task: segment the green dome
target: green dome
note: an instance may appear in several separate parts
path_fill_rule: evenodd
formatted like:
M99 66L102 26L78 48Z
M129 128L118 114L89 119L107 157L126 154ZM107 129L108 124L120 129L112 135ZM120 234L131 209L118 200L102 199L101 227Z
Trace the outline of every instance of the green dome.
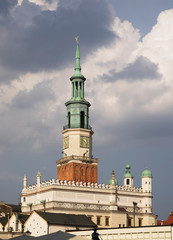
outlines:
M115 185L118 185L118 181L115 177ZM108 184L112 184L112 179L110 179L108 183Z
M152 177L152 174L150 170L147 169L142 172L142 177Z
M124 178L133 178L133 176L130 171L130 167L131 168L129 164L127 164L126 167L126 171L124 175Z

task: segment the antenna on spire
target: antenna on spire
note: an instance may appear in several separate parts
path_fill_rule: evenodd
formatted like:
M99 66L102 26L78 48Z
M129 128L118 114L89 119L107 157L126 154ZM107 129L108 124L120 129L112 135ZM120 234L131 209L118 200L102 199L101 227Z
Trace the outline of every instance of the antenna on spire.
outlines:
M76 36L75 39L77 43L78 45L79 43L79 36Z

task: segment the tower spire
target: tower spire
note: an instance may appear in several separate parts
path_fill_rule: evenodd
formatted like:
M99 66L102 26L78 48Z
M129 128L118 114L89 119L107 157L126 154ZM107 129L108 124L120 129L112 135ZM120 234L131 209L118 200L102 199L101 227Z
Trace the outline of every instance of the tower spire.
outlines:
M76 54L75 59L76 57L75 69L74 67L75 72L71 78L71 80L78 77L79 78L83 78L81 79L85 80L84 76L81 74L80 57L79 42L79 36L75 37L75 39L77 44L76 49Z
M89 111L90 103L85 99L84 94L84 83L86 79L85 78L81 73L80 58L79 44L78 37L76 37L77 46L76 51L76 57L75 71L72 77L70 78L72 86L72 95L71 99L67 102L65 104L67 108L67 126L64 127L66 128L82 128L89 129Z
M77 74L81 73L80 58L79 42L78 38L79 40L79 36L78 36L76 37L75 38L77 44L76 53L76 58L75 73Z

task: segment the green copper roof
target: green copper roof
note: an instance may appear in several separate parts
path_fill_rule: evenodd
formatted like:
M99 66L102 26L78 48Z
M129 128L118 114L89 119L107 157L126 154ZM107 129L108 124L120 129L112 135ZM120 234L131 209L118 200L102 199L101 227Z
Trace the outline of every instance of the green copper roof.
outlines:
M124 176L124 178L133 178L133 176L130 171L130 167L131 168L129 164L126 165L126 170Z
M81 78L85 80L85 78L81 73L80 58L80 53L79 46L78 37L75 38L77 43L76 54L76 60L75 69L74 67L75 72L71 78L71 80L75 78Z
M118 181L115 177L115 182L114 180L116 186L117 184L118 186ZM110 179L108 183L108 184L112 184L112 179Z
M142 172L142 177L152 177L152 174L150 170L147 169Z
M89 102L85 100L84 93L84 83L85 79L83 75L81 73L80 59L80 55L78 37L76 37L77 46L76 51L76 58L75 71L74 75L70 78L71 82L72 90L72 96L70 100L65 103L65 104L67 108L67 116L66 114L67 121L67 125L63 127L63 129L72 128L79 128L92 129L89 125L89 110L90 104Z

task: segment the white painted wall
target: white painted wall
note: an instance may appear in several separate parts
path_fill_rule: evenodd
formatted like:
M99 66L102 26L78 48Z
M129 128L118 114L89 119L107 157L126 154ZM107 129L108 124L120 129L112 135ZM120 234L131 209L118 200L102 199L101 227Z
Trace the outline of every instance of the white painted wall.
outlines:
M25 223L25 232L28 231L32 232L31 233L31 236L39 236L44 235L48 233L48 225L46 221L42 218L35 212L33 212L30 216Z
M88 151L86 155L84 156L88 157L91 157L92 155L92 131L88 129L78 129L74 128L76 129L67 129L62 132L63 134L63 138L69 136L69 147L63 150L65 154L64 153L64 157L66 156L70 156L74 155L79 156L83 156L83 155L86 151L86 150ZM90 144L88 148L81 148L80 145L80 136L84 136L89 137L90 141Z
M149 227L129 228L109 229L100 230L98 229L97 231L100 235L102 240L114 240L112 239L120 240L124 239L133 240L139 240L137 239L144 240L173 240L173 236L172 232L173 228L172 226L157 226L153 227ZM91 239L91 235L93 231L74 231L72 232L68 232L79 236L87 237L89 239Z

